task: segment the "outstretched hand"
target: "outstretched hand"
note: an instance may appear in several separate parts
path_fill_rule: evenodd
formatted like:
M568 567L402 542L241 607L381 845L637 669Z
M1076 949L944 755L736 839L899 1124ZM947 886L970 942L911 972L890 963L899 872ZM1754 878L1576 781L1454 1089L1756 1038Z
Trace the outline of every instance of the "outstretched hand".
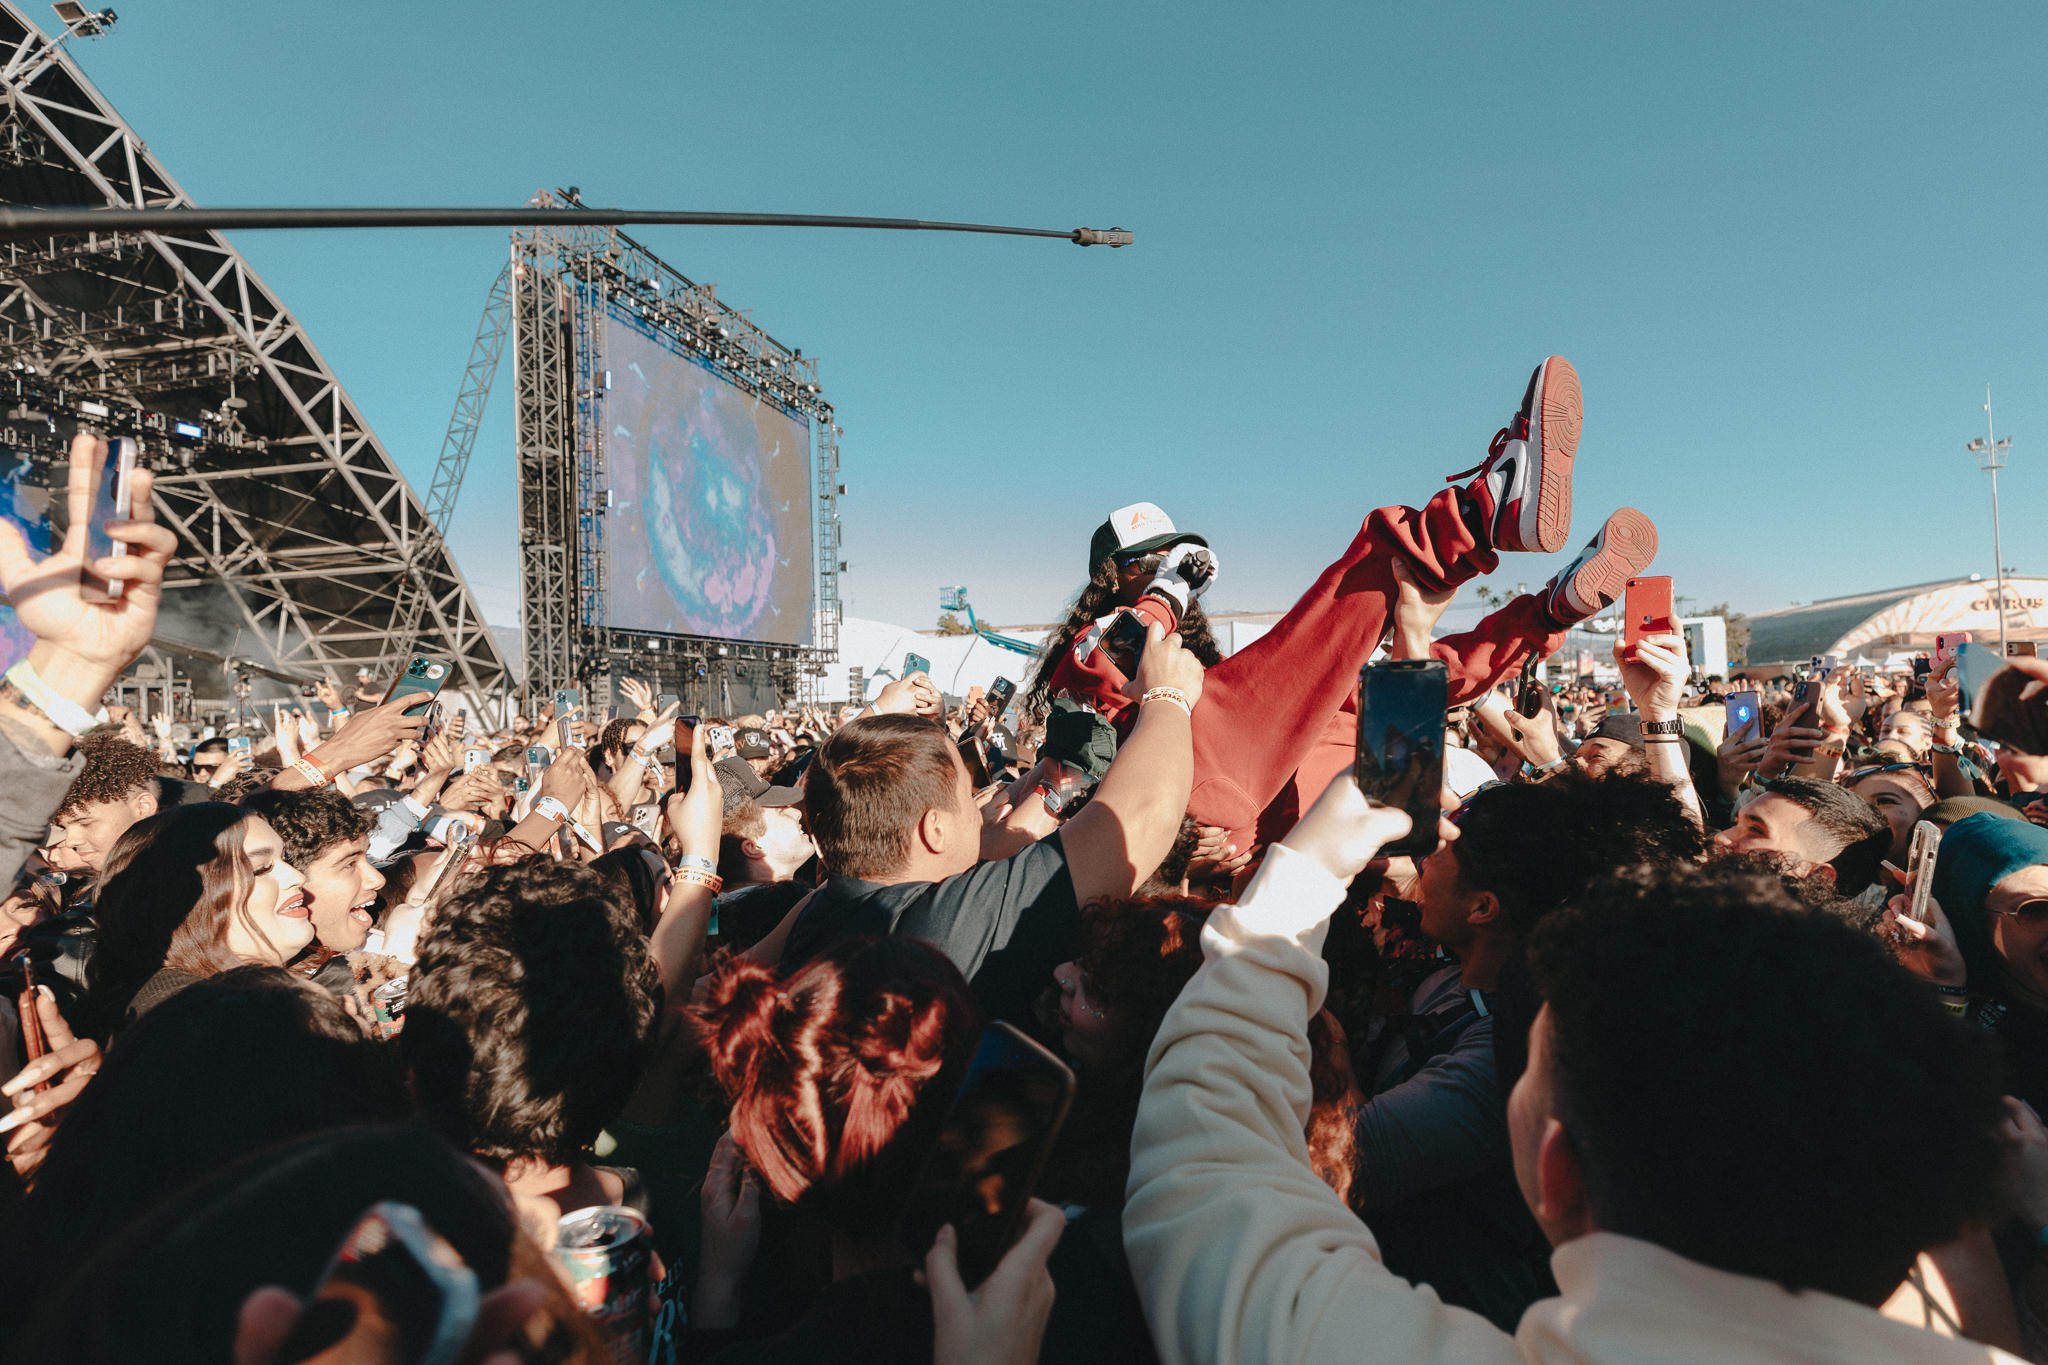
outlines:
M958 1272L956 1235L950 1225L942 1227L915 1278L931 1292L934 1325L933 1365L1029 1365L1036 1362L1056 1291L1046 1264L1066 1225L1065 1215L1058 1207L1032 1198L1025 1231L983 1283L970 1293Z

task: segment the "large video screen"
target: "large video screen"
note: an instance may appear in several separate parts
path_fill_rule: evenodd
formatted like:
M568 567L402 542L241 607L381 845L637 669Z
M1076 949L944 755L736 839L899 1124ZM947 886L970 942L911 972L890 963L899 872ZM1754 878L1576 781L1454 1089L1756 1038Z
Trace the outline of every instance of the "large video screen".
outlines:
M809 423L721 379L671 339L616 305L609 306L606 343L613 387L606 402L605 468L613 498L605 527L610 627L806 645L812 643L814 624L811 447Z

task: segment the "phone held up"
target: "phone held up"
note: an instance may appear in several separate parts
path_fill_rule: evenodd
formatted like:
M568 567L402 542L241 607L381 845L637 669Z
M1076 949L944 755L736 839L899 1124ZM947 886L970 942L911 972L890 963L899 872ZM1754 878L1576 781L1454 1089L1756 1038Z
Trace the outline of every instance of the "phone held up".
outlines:
M1098 645L1127 681L1135 678L1141 657L1149 638L1149 630L1144 620L1133 612L1126 610L1119 613L1110 626L1104 631Z
M1382 856L1425 856L1437 848L1444 766L1444 720L1448 691L1447 667L1441 659L1373 662L1363 666L1357 703L1358 722L1354 775L1361 793L1379 804L1404 808L1414 824L1409 834L1381 849Z
M919 1262L929 1250L940 1227L950 1224L956 1230L958 1267L963 1281L970 1290L986 1280L1021 1230L1030 1196L1072 1102L1075 1075L1059 1058L1008 1023L998 1022L985 1030L967 1074L948 1109L935 1146L916 1181L899 1224L899 1244Z
M1762 739L1762 721L1759 694L1751 689L1728 693L1725 702L1726 724L1726 738L1739 741Z
M1942 835L1941 827L1923 819L1916 823L1912 832L1906 869L1910 882L1908 917L1923 925L1931 924L1929 904L1934 877L1934 870Z
M989 688L986 695L989 715L999 720L1014 698L1016 691L1016 684L1007 678L997 677Z
M1624 593L1623 653L1631 656L1645 636L1673 633L1676 629L1673 607L1672 579L1666 575L1627 579Z
M125 581L101 579L88 565L115 553L115 544L107 530L107 522L129 519L132 514L131 484L136 462L137 444L132 438L115 437L107 439L107 456L93 472L89 517L86 533L85 562L78 571L82 595L89 602L112 602L122 597Z
M931 667L929 660L920 655L913 653L906 653L903 663L902 672L902 677L907 678L915 674L921 673L929 676Z
M405 707L402 714L411 717L423 715L433 703L452 671L447 663L425 656L413 656L387 696L387 702L409 697L417 697L416 703Z

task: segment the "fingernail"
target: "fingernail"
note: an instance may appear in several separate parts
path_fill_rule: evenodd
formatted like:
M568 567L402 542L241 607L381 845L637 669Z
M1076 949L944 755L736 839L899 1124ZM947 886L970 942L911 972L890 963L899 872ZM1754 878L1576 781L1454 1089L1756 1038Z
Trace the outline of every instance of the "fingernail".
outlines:
M13 1110L5 1117L0 1119L0 1133L9 1132L27 1122L29 1111L25 1108L18 1108Z

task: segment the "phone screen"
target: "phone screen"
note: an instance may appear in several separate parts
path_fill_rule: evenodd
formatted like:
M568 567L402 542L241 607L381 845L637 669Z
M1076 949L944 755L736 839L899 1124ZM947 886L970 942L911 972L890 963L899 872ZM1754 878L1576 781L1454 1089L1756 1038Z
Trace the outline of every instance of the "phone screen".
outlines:
M1414 822L1410 834L1382 848L1382 855L1424 856L1437 848L1444 761L1444 718L1448 689L1447 667L1435 659L1370 663L1361 670L1354 776L1363 795L1382 804L1405 808Z
M301 1361L336 1349L335 1359L378 1358L416 1365L451 1365L458 1358L475 1322L479 1305L478 1279L454 1248L428 1225L413 1206L387 1201L374 1205L344 1237L274 1360Z
M1143 619L1131 611L1123 611L1103 634L1099 646L1127 681L1135 677L1145 646L1149 639L1149 630Z
M1726 701L1726 738L1738 740L1749 740L1761 738L1761 714L1758 694L1754 691L1739 691L1728 694Z
M986 1279L1020 1231L1028 1200L1071 1103L1075 1084L1073 1072L1054 1055L1009 1024L998 1022L985 1030L967 1074L948 1111L936 1143L910 1194L898 1231L903 1248L921 1260L941 1226L951 1223L958 1237L958 1263L963 1282L972 1289Z
M402 714L411 717L425 714L451 673L450 666L444 662L424 656L414 656L386 699L390 701L416 695L419 699L415 704L405 707Z
M701 722L701 716L685 715L677 718L673 745L674 755L675 789L678 794L686 794L690 790L692 777L691 754L695 729Z

